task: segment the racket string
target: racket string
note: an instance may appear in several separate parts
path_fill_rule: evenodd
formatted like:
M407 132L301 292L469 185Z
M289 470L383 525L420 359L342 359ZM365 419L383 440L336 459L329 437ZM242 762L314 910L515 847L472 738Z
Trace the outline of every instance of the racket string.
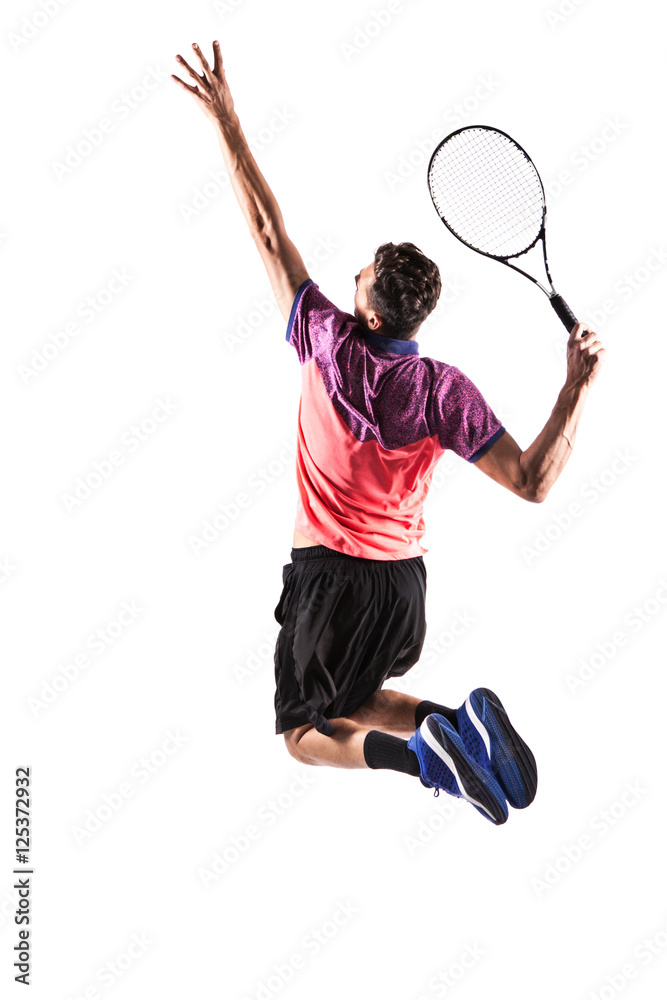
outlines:
M439 182L451 183L454 173L458 182L455 195L460 199L459 212L489 219L489 204L494 205L495 216L504 215L512 222L511 212L523 203L525 196L525 184L530 185L535 178L535 171L520 151L508 141L504 145L491 140L488 132L477 132L472 143L468 134L457 150L451 143L442 150L434 165L435 188ZM536 191L539 201L538 211L542 201L541 188ZM442 186L435 193L440 196L447 189ZM461 177L462 170L466 171L467 176ZM529 218L534 214L530 209ZM513 152L521 154L512 156Z
M542 186L536 170L529 158L509 137L490 129L472 127L459 132L443 143L434 155L429 172L429 184L434 204L441 217L462 241L483 252L502 257L516 256L528 250L535 242L541 231L545 210Z

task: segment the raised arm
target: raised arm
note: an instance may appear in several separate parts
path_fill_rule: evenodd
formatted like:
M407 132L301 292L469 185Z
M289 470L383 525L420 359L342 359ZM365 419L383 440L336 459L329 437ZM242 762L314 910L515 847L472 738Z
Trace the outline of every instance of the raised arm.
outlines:
M210 121L215 125L225 164L235 194L265 266L280 311L287 322L296 290L309 277L301 255L287 235L281 211L251 152L235 111L232 96L226 80L218 41L213 41L214 63L212 70L196 42L193 48L200 61L203 72L199 74L178 54L176 58L195 83L191 86L172 73L172 79L194 96L199 106Z
M576 324L570 334L567 347L567 371L566 380L547 423L531 445L524 452L507 432L474 464L484 473L517 495L531 502L543 502L562 471L572 451L577 429L590 387L597 376L606 351L594 332L582 324Z

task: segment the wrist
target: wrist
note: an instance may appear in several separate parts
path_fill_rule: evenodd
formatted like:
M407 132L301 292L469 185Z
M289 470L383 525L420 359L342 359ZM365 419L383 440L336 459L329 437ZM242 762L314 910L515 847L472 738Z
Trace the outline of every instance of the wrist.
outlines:
M239 119L234 109L231 113L223 115L221 114L216 115L214 122L215 127L218 133L228 140L240 139L243 135Z

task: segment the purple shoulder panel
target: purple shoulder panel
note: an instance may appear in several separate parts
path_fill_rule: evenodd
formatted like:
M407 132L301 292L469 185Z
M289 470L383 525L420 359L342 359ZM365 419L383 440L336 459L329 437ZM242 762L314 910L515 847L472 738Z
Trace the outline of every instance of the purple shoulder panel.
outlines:
M503 431L502 425L472 381L457 368L435 359L379 348L377 335L370 344L363 328L352 315L337 308L320 291L318 286L310 279L297 290L287 330L287 339L296 348L301 365L315 359L329 398L336 411L358 441L376 440L384 449L395 450L436 435L442 448L451 450L469 461L475 461ZM388 341L388 347L399 346L395 341Z

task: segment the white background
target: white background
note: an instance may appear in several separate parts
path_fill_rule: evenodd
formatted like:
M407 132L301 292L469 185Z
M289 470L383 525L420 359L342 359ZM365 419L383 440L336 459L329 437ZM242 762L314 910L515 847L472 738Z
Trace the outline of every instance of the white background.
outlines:
M658 996L667 970L664 841L663 675L667 564L664 530L664 347L663 60L658 9L651 0L534 2L313 3L302 0L177 3L172 0L44 0L3 5L2 111L2 509L0 606L3 656L0 917L2 980L14 978L13 770L30 764L33 776L32 996L53 1000L80 997L358 998L511 997L547 1000ZM540 291L517 275L466 250L440 224L426 189L426 163L436 138L464 124L494 124L517 138L533 157L548 189L550 258L556 287L606 341L608 361L587 405L572 459L544 505L527 505L454 456L443 458L427 504L428 635L423 657L401 688L456 707L480 683L497 690L538 759L540 783L535 804L497 829L464 803L431 793L403 774L299 767L273 732L273 616L291 546L296 493L293 452L301 375L262 267L225 177L214 129L169 76L196 39L208 55L218 37L239 115L294 238L325 295L351 311L355 275L385 240L412 240L439 263L449 293L418 337L420 353L458 365L475 381L523 448L544 426L564 377L564 330ZM197 553L193 541L217 515L217 526ZM88 479L88 497L66 501Z

